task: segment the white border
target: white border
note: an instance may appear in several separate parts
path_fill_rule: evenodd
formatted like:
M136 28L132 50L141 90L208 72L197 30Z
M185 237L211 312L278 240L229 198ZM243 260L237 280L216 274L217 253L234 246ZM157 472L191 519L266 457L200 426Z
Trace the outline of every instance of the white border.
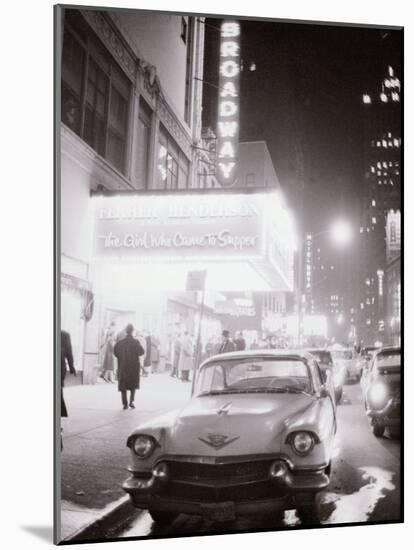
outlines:
M52 148L53 144L52 123L53 88L52 69L53 42L52 37L52 0L21 0L16 2L9 1L2 9L1 51L2 55L2 154L1 246L2 254L1 287L2 351L1 355L2 383L1 399L2 413L2 546L8 549L44 546L48 543L32 533L30 529L36 526L46 532L52 523L52 394L53 390L52 327L52 294L53 282L52 259L53 230L52 221ZM350 0L343 2L312 0L271 3L267 0L257 0L253 3L228 0L197 2L186 0L125 0L98 2L91 0L89 5L188 11L207 12L341 22L404 25L406 38L406 65L405 98L412 98L412 67L413 21L408 0ZM182 549L197 544L198 549L234 547L247 548L256 544L262 549L286 546L291 549L313 547L343 549L368 547L380 550L396 545L406 549L414 533L411 521L413 506L408 499L406 503L406 525L361 527L183 539L114 543L109 548L127 549L139 543L139 548ZM413 173L409 164L412 123L411 104L406 100L406 205L412 205ZM411 350L407 342L406 390L414 386ZM412 429L408 429L406 440L406 465L412 464ZM411 253L406 246L407 281L411 281ZM410 289L406 282L406 317L413 302ZM406 407L406 423L409 428L414 418L411 404ZM406 494L413 490L412 474L406 470ZM406 236L413 234L412 220L406 218Z

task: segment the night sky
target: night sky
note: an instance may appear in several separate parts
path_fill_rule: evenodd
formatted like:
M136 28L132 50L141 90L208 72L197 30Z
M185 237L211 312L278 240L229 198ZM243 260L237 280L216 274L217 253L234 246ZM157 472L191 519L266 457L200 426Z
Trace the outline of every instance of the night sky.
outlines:
M302 159L305 186L303 227L305 231L317 232L340 214L353 216L357 211L357 200L363 179L362 144L362 93L377 91L389 65L393 65L397 76L401 76L401 31L359 27L360 28L304 24L241 20L243 72L241 76L240 141L263 140L267 142L275 168L290 205L295 210L298 204L299 167ZM204 79L213 84L218 85L219 19L206 19L205 68ZM217 89L209 85L204 85L203 125L215 129L217 112ZM248 69L253 61L257 69L253 72Z

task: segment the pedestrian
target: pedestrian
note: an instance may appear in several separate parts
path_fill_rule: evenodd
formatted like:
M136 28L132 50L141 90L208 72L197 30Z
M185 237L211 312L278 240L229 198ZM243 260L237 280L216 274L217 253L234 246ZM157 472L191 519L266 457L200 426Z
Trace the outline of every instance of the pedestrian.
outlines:
M67 370L67 364L69 367L69 372L76 376L76 371L74 366L74 362L71 341L70 334L67 332L62 330L61 333L61 417L68 417L68 413L66 405L64 400L63 391L64 381L66 376ZM61 441L61 449L63 448L62 439ZM63 431L63 428L60 429Z
M118 389L121 393L123 408L125 411L128 407L128 403L127 392L130 391L129 407L135 409L134 401L136 389L139 389L140 377L140 358L145 352L138 339L133 337L134 329L133 324L128 324L125 329L126 337L115 344L114 350L114 354L117 358L118 362Z
M159 368L160 358L160 354L159 343L157 339L153 338L151 344L151 362L152 368L151 372L153 373L157 373Z
M151 360L151 356L152 340L150 332L146 332L145 337L145 354L143 362L143 369L146 376L148 373L147 368L151 367L152 363Z
M173 361L172 366L171 377L178 377L178 373L180 357L181 349L181 341L180 334L177 334L173 344Z
M244 340L242 331L239 331L237 335L237 337L234 342L237 351L242 351L246 349L246 341Z
M193 366L194 354L194 348L193 343L188 331L185 331L183 339L181 343L180 355L179 364L179 371L182 382L189 382L189 373Z
M99 376L106 382L110 383L114 383L113 377L114 373L114 358L113 351L116 339L116 330L115 323L113 320L105 332L104 337L104 341L102 345L104 349L104 356L102 368L101 372Z
M236 347L234 343L230 338L230 334L228 330L223 330L222 333L222 342L219 349L218 353L224 353L231 352L236 350Z

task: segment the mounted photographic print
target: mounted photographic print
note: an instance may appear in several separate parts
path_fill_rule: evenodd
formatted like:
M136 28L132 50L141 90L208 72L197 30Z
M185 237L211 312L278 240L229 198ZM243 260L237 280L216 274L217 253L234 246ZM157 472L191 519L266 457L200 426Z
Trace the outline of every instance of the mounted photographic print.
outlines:
M345 525L402 522L401 436L401 246L403 50L403 28L239 17L60 5L55 8L56 219L55 542L62 544L284 530Z

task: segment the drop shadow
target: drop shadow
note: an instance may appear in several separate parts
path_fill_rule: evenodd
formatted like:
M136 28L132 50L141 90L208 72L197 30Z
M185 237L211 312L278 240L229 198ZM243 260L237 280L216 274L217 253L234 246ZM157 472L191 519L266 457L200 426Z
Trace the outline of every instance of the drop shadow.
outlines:
M39 539L46 542L53 543L53 526L34 526L22 525L21 528L25 531L33 535Z

